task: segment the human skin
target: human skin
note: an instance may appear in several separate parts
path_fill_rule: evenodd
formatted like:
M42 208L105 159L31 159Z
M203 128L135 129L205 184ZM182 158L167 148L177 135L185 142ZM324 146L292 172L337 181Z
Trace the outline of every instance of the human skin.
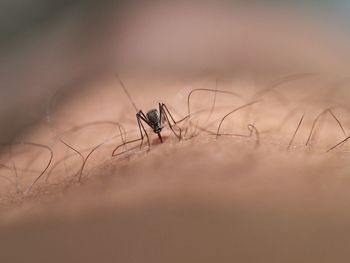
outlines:
M287 112L271 94L265 98L269 106L256 105L251 119L244 118L247 110L230 118L224 126L222 132L250 134L244 125L252 120L261 133L258 145L255 133L250 137L223 136L218 138L204 132L178 141L166 126L163 131L164 144L160 144L156 135L148 130L152 144L149 152L145 143L141 150L137 148L116 158L111 158L111 151L123 141L118 139L103 147L92 156L84 170L82 182L78 184L75 172L82 165L79 157L58 166L48 182L40 181L30 194L18 195L3 207L0 244L3 252L0 257L3 262L20 262L24 260L59 262L94 262L98 261L109 262L121 261L126 262L206 262L219 261L268 262L275 261L292 262L306 260L310 262L345 262L349 256L347 247L349 214L347 207L349 198L347 172L344 148L325 155L326 150L341 139L343 135L333 119L326 115L322 121L323 127L314 138L309 148L304 145L314 117L325 107L319 104L306 112L306 118L289 152L287 146L300 118L299 114L292 115L282 130L272 130L269 114L272 106L277 117L273 118L277 124L283 120L282 113ZM126 138L130 140L139 137L133 108L119 87L115 95L124 100L125 106L111 110L108 101L114 102L111 93L91 93L78 102L73 99L62 104L63 109L52 115L52 129L60 134L71 121L78 118L84 113L93 118L108 120L108 116L117 116L128 132ZM89 145L95 145L116 133L115 127L97 125L62 136L63 140L79 150ZM214 131L223 115L243 103L230 97L231 106L225 105L228 99L217 93L216 104L211 120L218 120L207 129ZM174 114L177 119L187 111L186 99L178 101L184 89L162 92L164 102L180 113ZM149 94L158 94L156 84L152 83L155 92L147 93L130 88L130 92L138 103L148 100L144 105L153 104L154 98ZM213 94L195 94L191 103L193 113L202 106L204 101L213 102ZM64 144L49 142L56 155L66 155L71 152ZM204 125L208 116L208 110L195 125ZM302 84L303 80L284 90L284 95ZM346 127L346 113L335 111ZM112 92L119 82L112 82L110 87L103 90ZM123 81L129 85L138 83L127 78ZM220 87L227 91L227 84L222 79ZM26 177L34 179L36 174L23 173ZM49 129L45 126L40 133L40 138ZM97 114L94 104L86 103L96 101L99 108ZM39 169L44 161L36 163L33 168ZM27 140L38 139L35 132ZM41 153L41 159L47 161L47 154ZM189 124L178 124L184 129ZM98 102L104 101L105 107ZM208 84L215 85L215 80Z
M236 39L225 31L218 34L229 42L219 43L218 53L203 55L212 50L212 46L197 48L201 41L187 39L186 45L180 45L179 49L188 53L171 53L176 45L151 46L150 37L135 50L146 57L143 66L135 63L141 59L125 51L132 46L127 40L139 43L139 28L155 13L151 10L139 20L127 26L130 34L119 47L119 55L125 60L118 65L118 74L138 107L146 112L162 102L167 104L177 120L188 114L187 97L190 91L197 88L228 90L240 94L243 98L208 92L195 94L192 99L191 112L201 111L190 119L193 126L180 142L176 139L167 126L163 129L164 144L149 130L151 148L148 152L146 144L115 158L110 157L114 148L123 142L120 137L113 138L96 151L86 163L80 183L77 175L82 163L81 157L61 142L63 141L86 155L89 149L120 133L117 126L107 124L95 125L76 131L69 130L79 125L96 121L116 121L127 131L127 141L139 137L135 111L115 76L114 66L86 81L77 82L75 89L61 90L54 96L45 96L45 116L29 129L18 134L17 141L34 141L51 147L54 152L54 165L60 158L70 155L74 156L56 166L47 180L48 171L30 191L25 191L48 161L49 152L20 145L14 147L13 158L21 178L18 194L14 185L5 181L1 185L2 197L0 236L1 262L230 262L349 262L349 234L347 145L326 154L329 148L345 137L334 118L329 113L323 116L309 145L305 146L314 119L327 108L334 107L334 113L347 131L349 124L348 111L343 107L349 100L344 63L346 54L338 60L333 58L338 51L325 44L315 51L315 43L328 39L324 32L311 40L311 46L304 41L308 31L278 30L278 22L268 33L256 26L264 21L263 17L253 24L246 22L256 15L245 18L236 18L248 23L252 33L248 49L242 41L235 52L230 48ZM248 135L247 124L253 124L259 132L246 137L234 136L215 136L220 120L229 112L255 99L260 102L232 115L224 122L221 132ZM287 46L294 52L274 49L276 42L287 43L294 39L298 43ZM303 113L304 119L289 149L287 149ZM273 86L275 82L280 85L259 97L253 96ZM243 59L252 49L257 62ZM150 25L146 33L165 32ZM2 171L7 177L14 178L13 170ZM148 65L150 54L161 53ZM185 122L178 125L184 130L192 124ZM221 60L232 54L237 55L237 59ZM200 130L201 126L213 131L214 135ZM2 160L11 164L6 151ZM212 62L208 69L197 65ZM271 20L260 26L266 30ZM307 73L306 77L287 77ZM202 32L198 39L211 35Z

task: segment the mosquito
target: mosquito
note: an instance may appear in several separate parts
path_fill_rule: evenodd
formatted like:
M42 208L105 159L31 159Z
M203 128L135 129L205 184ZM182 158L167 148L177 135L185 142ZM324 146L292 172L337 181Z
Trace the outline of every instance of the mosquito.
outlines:
M115 148L112 153L112 157L114 157L122 154L125 152L115 153L122 147L124 147L128 144L137 142L141 141L140 145L140 149L142 148L143 142L146 137L148 148L151 148L149 136L147 132L144 124L150 127L154 133L158 136L160 143L163 143L163 138L161 133L164 128L167 124L178 140L182 140L182 132L179 127L180 134L177 134L174 129L174 126L185 119L176 122L171 113L165 103L158 103L158 109L156 108L150 110L145 113L137 108L124 84L117 74L120 84L128 98L132 104L136 111L136 118L141 138L125 142Z

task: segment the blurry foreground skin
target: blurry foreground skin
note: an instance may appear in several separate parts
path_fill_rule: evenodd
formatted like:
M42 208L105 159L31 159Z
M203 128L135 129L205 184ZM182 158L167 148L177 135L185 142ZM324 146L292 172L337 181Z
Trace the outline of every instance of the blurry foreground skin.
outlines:
M348 105L346 54L339 43L329 41L331 35L302 22L308 20L303 16L297 21L274 12L260 13L256 9L194 8L196 5L170 4L131 8L118 29L120 40L116 46L118 72L138 107L146 112L164 101L177 121L188 114L188 93L194 89L227 90L237 95L201 91L193 94L190 101L191 117L178 125L182 130L184 139L179 142L166 126L163 135L165 143L160 144L156 135L149 130L151 149L148 153L146 143L140 150L137 142L118 158L111 158L112 151L125 140L139 139L139 132L135 117L135 111L115 76L113 66L90 81L79 82L73 91L60 90L43 102L45 115L33 128L17 134L14 142L36 142L51 148L54 159L50 162L50 151L16 143L11 149L4 148L1 158L1 188L0 262L261 262L348 262L350 255L348 247L350 235L348 145L344 144L329 152L332 147L347 137L350 124ZM228 113L250 102L255 103L222 119ZM102 146L86 159L90 150L101 144ZM48 163L50 169L40 175ZM219 125L222 136L217 136Z
M64 262L211 262L219 260L223 262L294 262L298 261L319 262L346 262L350 255L347 248L350 216L347 207L350 196L346 145L326 155L325 151L345 137L330 114L324 116L308 147L304 147L314 119L329 103L319 103L325 95L314 96L316 103L309 99L304 103L281 104L272 94L264 96L262 103L238 112L223 123L222 132L249 135L246 124L253 123L260 133L258 138L254 132L251 137L216 137L192 127L180 143L168 129L164 128L164 144L160 145L157 136L150 131L151 151L147 154L145 142L142 151L137 147L118 158L111 158L111 151L122 142L120 138L113 140L94 153L87 163L82 178L82 184L78 184L77 172L81 166L81 159L77 154L61 163L42 178L29 194L4 195L0 233L1 261L8 262L37 261ZM115 126L92 126L76 132L63 133L74 119L81 120L76 125L97 120L111 120L117 115L127 132L127 141L139 137L133 110L125 99L125 106L111 110L114 99L111 95L117 85L113 80L109 86L105 82L104 93L79 93L80 102L74 98L63 103L62 109L51 115L51 128L43 127L29 135L23 135L25 139L46 142L55 152L55 163L62 157L72 155L72 151L62 143L49 139L53 130L67 143L80 150L94 146L119 133ZM217 94L215 110L208 117L214 96L205 93L194 95L191 101L192 121L214 132L224 113L243 104L239 99ZM187 88L162 93L163 101L170 105L177 119L187 113ZM154 105L154 98L142 91L129 88L137 102L143 102L146 110ZM282 93L307 98L307 94L294 94L294 88L320 81L317 76L313 81L304 79L288 86ZM36 177L37 173L19 170L22 189ZM288 151L288 145L306 106L305 120ZM47 153L41 151L40 162L31 164L30 169L39 171L47 161ZM346 130L350 123L345 111L334 109ZM216 83L210 78L190 87L210 87ZM249 82L240 80L247 88L239 94L248 98ZM219 87L227 91L231 83L221 79ZM15 156L18 169L28 162ZM14 185L3 183L3 194L9 189L15 190ZM154 94L160 94L156 83L152 83ZM125 83L137 86L137 82L126 78ZM24 155L32 160L31 150ZM106 106L101 105L92 101L104 101ZM294 107L298 109L294 114L288 115ZM196 117L195 112L208 109ZM115 93L125 96L119 88ZM319 94L328 94L318 88ZM182 124L183 130L190 124ZM282 124L287 115L287 123Z
M316 156L301 152L279 152L274 145L255 149L251 142L243 140L222 139L218 141L200 139L178 144L167 143L154 149L150 154L130 163L115 161L94 170L90 175L91 179L82 187L74 187L41 205L35 203L24 205L21 209L3 214L3 225L1 229L1 260L5 262L19 262L31 260L58 262L116 262L211 262L219 260L223 262L296 262L300 261L317 262L345 262L350 255L348 250L350 213L347 208L349 197L349 179L346 171L337 167L345 164L329 156Z

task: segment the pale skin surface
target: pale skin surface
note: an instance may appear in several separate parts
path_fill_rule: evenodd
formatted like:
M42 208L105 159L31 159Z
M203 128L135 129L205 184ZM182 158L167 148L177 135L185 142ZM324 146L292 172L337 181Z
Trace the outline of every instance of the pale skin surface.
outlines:
M62 262L116 262L211 262L219 260L223 262L241 261L246 262L293 262L306 260L310 262L345 262L350 255L347 249L350 213L347 208L350 199L346 155L347 145L327 155L323 152L345 137L335 120L325 114L321 128L309 147L304 146L313 120L325 107L317 103L309 106L305 114L305 120L293 142L293 146L287 151L288 144L299 121L301 112L292 115L281 129L276 129L283 121L284 115L300 104L293 102L287 107L283 106L271 95L266 95L265 102L255 105L247 118L248 108L228 119L222 127L222 133L234 132L245 135L249 134L245 124L253 123L260 132L259 145L255 133L250 137L215 137L204 132L193 138L189 138L194 131L188 131L187 138L179 142L166 126L163 131L165 142L160 146L157 136L149 131L152 147L148 154L146 146L116 158L110 158L111 152L122 140L116 139L96 152L88 163L84 171L82 185L78 184L75 171L79 169L82 160L77 155L65 164L58 165L48 181L41 180L25 199L10 206L4 201L0 242L4 252L0 256L3 262L19 262L34 258L39 261ZM80 102L74 99L61 102L62 107L51 115L51 132L60 134L70 122L84 113L93 120L114 120L105 116L125 116L118 118L127 132L127 140L139 137L134 111L115 79L110 78L95 92L93 88L88 92L79 94ZM188 83L173 84L173 88L160 93L159 83L149 83L155 92L148 94L135 88L141 82L146 84L146 79L138 80L127 77L125 80L137 104L152 105L155 98L149 94L161 94L163 99L174 111L174 118L179 119L187 113ZM218 121L228 112L244 103L239 99L217 94L214 109L210 117L208 111L195 118L195 111L202 109L212 109L213 93L197 93L191 100L192 121L201 127L213 120L213 124L206 129L216 131ZM97 125L60 137L79 150L96 145L119 131L114 128ZM57 157L74 153L63 144L44 138L45 128L38 128L27 140L36 140L40 138L53 148ZM246 88L239 93L246 98L255 88L250 86L250 78L231 78L227 80L223 76L219 82L219 89L229 90L233 83L239 83ZM319 82L319 77L311 79L303 79L287 84L282 93L288 97L297 86ZM206 81L198 80L190 83L191 89L198 87L215 88L215 79L208 77ZM347 131L349 122L346 112L334 110ZM121 98L122 104L116 107L110 106L114 96ZM38 169L43 162L31 165L31 169ZM38 175L25 173L26 178L34 178ZM27 181L23 180L20 185L24 189ZM189 125L184 123L178 126L184 128ZM47 152L42 157L47 158Z
M158 12L137 8L134 17L126 16L124 34L115 51L121 60L118 73L139 109L145 112L158 106L159 101L166 104L177 121L188 115L187 95L194 89L226 90L237 95L199 91L191 96L191 118L177 125L184 133L180 142L166 126L163 131L164 144L160 144L157 135L147 128L151 144L149 152L146 143L116 158L111 157L112 151L125 140L138 139L139 135L134 108L123 91L112 67L89 81L74 83L74 91L59 90L55 95L45 96L46 114L32 129L18 133L15 142L34 142L50 147L54 158L49 164L51 151L29 145L13 145L11 158L6 148L0 159L1 190L0 229L0 262L251 262L349 262L350 187L348 153L350 141L330 152L326 152L346 137L350 128L350 113L346 107L349 101L346 54L327 44L328 37L311 26L313 34L299 25L289 27L266 16L259 19L256 13L227 16L228 9L200 11L198 21L191 15L180 19L181 8L166 8L156 20L150 20ZM178 18L186 26L183 35L174 34ZM93 148L105 142L90 156L82 172L82 162ZM213 25L211 31L203 26L202 21L217 21ZM220 122L229 112L253 102L226 118L220 126ZM310 140L306 146L314 120L319 116ZM221 133L244 136L215 136L219 127ZM33 184L48 163L49 169ZM244 26L245 31L233 27L231 23ZM191 30L190 21L194 22L195 35ZM102 50L107 54L113 53L107 48Z

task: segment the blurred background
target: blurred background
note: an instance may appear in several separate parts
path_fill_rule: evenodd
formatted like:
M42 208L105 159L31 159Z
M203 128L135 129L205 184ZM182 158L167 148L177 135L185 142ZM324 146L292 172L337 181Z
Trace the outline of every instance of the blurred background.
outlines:
M45 117L48 102L57 90L73 90L86 87L86 83L116 72L152 78L204 76L208 74L242 74L260 75L310 71L324 72L342 77L346 76L349 62L348 41L348 11L350 6L347 1L194 1L134 1L26 0L0 0L0 124L1 130L0 141L6 143L15 133Z
M324 152L348 135L350 94L348 90L350 59L348 30L350 5L347 1L192 1L33 0L0 0L0 143L7 143L22 132L16 139L40 143L51 148L16 145L1 156L0 213L0 262L9 262L294 262L349 262L349 161L349 145L328 155ZM204 114L191 119L196 125L188 134L195 133L202 124L213 130L228 110L266 95L265 91L278 86L281 92L269 93L261 104L242 110L223 124L221 132L247 134L247 124L254 124L259 131L247 136L214 139L213 134L178 142L168 129L164 129L165 145L161 146L155 135L151 135L152 151L136 148L120 158L112 158L111 153L123 138L113 122L119 122L124 126L127 139L137 139L139 135L133 109L114 74L121 77L138 106L145 111L164 101L178 120L187 114L187 94L195 88L222 89L240 94L233 99L225 94L206 94L194 94L191 104L193 109L207 110ZM110 140L93 154L86 164L81 183L78 178L82 162L95 147ZM308 148L305 142L316 117L324 117L317 126ZM292 137L298 122L304 118L299 133ZM82 152L81 156L62 142L58 137ZM345 128L340 130L333 114L337 116ZM209 106L217 103L217 110L208 114ZM50 169L41 177L46 164ZM31 188L40 176L39 182Z

